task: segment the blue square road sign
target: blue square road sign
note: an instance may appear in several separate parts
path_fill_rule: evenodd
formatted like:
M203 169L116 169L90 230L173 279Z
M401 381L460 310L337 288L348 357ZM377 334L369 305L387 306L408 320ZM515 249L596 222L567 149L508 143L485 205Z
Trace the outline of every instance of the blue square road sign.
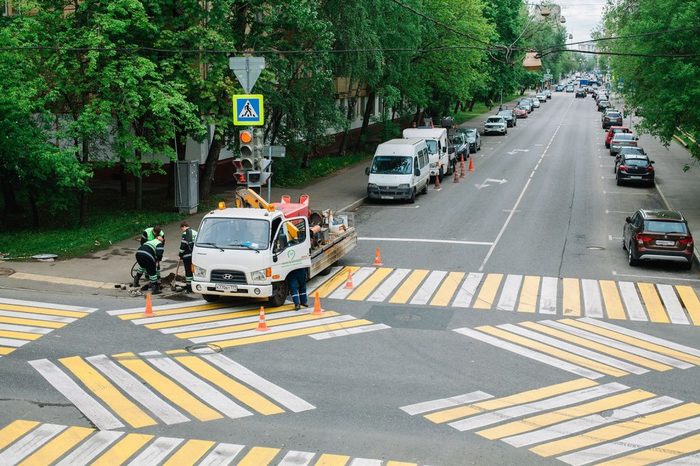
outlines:
M262 94L243 94L233 96L233 123L237 126L260 126L264 125L264 99Z

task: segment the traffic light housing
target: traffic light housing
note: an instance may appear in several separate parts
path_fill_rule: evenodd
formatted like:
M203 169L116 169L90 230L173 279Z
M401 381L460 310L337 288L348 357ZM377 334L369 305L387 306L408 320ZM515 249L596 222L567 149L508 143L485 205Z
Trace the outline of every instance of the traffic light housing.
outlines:
M254 134L252 130L246 130L248 129L239 131L239 146L240 158L243 169L250 170L255 168L254 146L255 142Z
M256 188L265 185L272 174L271 169L271 161L268 159L261 159L261 170L250 170L246 172L246 178L247 186L252 188Z

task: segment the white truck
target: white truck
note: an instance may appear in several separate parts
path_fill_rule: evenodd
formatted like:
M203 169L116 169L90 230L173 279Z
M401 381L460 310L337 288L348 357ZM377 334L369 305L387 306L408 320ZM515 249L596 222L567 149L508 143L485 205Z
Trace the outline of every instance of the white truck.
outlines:
M456 161L455 151L448 136L448 131L444 128L408 128L403 130L403 138L417 138L424 139L427 145L430 158L430 177L439 176L441 180L443 176L452 174L456 166Z
M216 301L222 296L256 298L267 298L271 306L281 306L288 296L287 276L292 270L305 269L309 278L330 272L330 267L354 248L357 243L357 235L350 216L346 214L333 216L331 212L315 213L308 210L308 196L302 196L299 203L290 203L288 197L283 197L283 202L268 204L251 190L239 190L235 209L223 207L205 215L200 225L192 256L193 276L192 289L210 303Z

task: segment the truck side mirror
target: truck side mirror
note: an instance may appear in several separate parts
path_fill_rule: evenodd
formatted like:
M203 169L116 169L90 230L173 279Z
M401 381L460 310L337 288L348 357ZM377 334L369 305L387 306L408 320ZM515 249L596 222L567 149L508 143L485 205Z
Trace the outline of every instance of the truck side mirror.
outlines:
M627 218L625 219L626 223L631 223L631 217L627 216L629 217L625 217Z
M365 170L365 174L368 175L370 174L370 167L366 167Z
M415 168L414 172L414 176L419 177L421 173L419 168Z

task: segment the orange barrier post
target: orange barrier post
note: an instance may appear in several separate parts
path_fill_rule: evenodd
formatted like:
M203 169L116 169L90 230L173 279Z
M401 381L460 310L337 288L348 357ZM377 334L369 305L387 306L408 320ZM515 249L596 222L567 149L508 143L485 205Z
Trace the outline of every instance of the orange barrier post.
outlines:
M440 180L438 175L435 176L434 189L437 190L441 189L440 186Z
M465 163L464 156L462 153L460 164L460 177L464 178L466 175L466 168Z
M469 166L468 170L471 172L475 171L474 170L473 158L470 157L469 162Z
M348 277L345 286L343 287L347 289L351 289L353 288L352 275L352 271L348 270Z
M380 247L377 247L376 249L375 258L373 264L375 266L383 266L383 264L380 251Z
M146 304L144 314L147 316L153 316L152 303L151 293L149 292L150 293L146 293Z
M320 300L320 296L318 290L315 294L313 315L322 315L323 311L325 310L321 308Z
M260 308L259 321L258 326L256 330L259 331L268 331L269 329L266 324L264 308L262 305Z

